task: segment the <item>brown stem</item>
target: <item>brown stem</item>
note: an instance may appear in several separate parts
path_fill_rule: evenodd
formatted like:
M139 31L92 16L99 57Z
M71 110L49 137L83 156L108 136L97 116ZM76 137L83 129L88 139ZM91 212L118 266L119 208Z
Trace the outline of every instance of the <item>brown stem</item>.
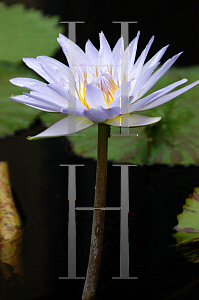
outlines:
M94 210L93 219L91 241L89 260L82 298L82 300L94 300L96 292L101 260L103 242L104 222L105 214L105 210ZM107 171L107 158L108 142L108 138L110 135L110 126L102 123L98 124L98 142L97 163L96 182L95 193L95 197L94 208L100 208L105 207L106 199L106 193Z

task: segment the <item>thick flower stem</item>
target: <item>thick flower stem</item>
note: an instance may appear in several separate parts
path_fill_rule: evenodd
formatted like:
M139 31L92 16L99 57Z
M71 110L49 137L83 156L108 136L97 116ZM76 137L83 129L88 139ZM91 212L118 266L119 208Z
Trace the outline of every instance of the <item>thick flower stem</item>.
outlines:
M103 242L104 222L105 214L105 210L98 210L94 209L93 218L92 230L90 252L89 259L86 277L82 298L82 300L94 300L96 292L99 274ZM106 199L106 193L107 171L107 157L108 143L108 139L110 132L110 126L102 123L98 124L98 142L97 165L96 180L94 208L101 208L105 207Z

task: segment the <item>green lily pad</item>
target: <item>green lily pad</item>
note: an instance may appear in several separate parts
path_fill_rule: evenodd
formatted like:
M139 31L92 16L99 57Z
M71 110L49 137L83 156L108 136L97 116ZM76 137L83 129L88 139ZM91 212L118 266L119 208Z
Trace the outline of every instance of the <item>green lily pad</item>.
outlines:
M142 127L129 128L129 133L135 136L114 136L113 133L119 133L120 129L115 127L111 127L111 132L112 136L109 140L108 149L108 159L135 164L143 164L147 162L162 164L192 164L199 163L199 121L198 117L199 105L199 86L197 86L187 92L157 108L139 113L148 116L153 117L162 116L162 120L157 123ZM82 131L86 137L76 136L69 137L73 144L74 149L77 154L92 158L97 158L97 127L93 126ZM170 84L183 78L188 78L190 83L196 81L199 77L199 67L181 68L173 67L162 77L150 91L151 93Z
M1 29L0 36L0 60L2 61L17 62L21 61L23 57L35 57L40 55L44 55L51 56L59 46L57 40L58 34L63 32L63 26L59 25L59 16L48 17L50 16L43 16L41 11L33 9L26 9L22 4L18 4L8 7L1 2L0 3L0 25Z
M143 164L147 162L155 163L174 164L192 164L199 163L199 120L197 114L199 110L199 85L192 89L163 105L151 110L142 112L143 115L155 117L162 116L162 120L158 123L142 127L129 128L129 133L134 136L114 136L114 132L118 134L120 129L115 127L111 127L111 138L109 139L108 156L109 160L114 160L136 164ZM18 95L27 90L13 85L8 80L15 77L27 77L42 80L37 74L25 66L14 64L4 63L0 63L0 135L5 135L11 133L17 129L28 127L37 115L45 122L46 126L49 126L66 116L65 114L46 113L15 102L10 99L11 94ZM92 158L97 158L97 125L84 130L79 134L85 134L85 136L71 136L69 137L77 154ZM156 84L150 91L151 93L170 84L183 78L188 78L190 83L198 80L199 66L187 68L180 68L172 67ZM47 55L39 51L38 55Z
M184 257L185 257L191 262L195 263L199 263L199 187L195 187L193 194L189 195L189 198L186 199L186 203L183 207L183 211L182 213L177 215L178 223L179 224L173 228L178 231L174 234L172 236L176 239L177 243L178 244L172 245L177 247L177 249L181 251Z
M41 120L45 122L48 127L59 120L65 116L63 114L43 112L20 103L16 102L9 98L12 94L15 95L20 95L24 91L29 93L29 89L22 88L14 85L9 82L9 79L16 77L22 77L33 78L38 80L42 80L35 72L30 69L24 64L17 64L5 62L0 62L0 136L11 134L18 129L26 128L31 124L36 117L40 117Z

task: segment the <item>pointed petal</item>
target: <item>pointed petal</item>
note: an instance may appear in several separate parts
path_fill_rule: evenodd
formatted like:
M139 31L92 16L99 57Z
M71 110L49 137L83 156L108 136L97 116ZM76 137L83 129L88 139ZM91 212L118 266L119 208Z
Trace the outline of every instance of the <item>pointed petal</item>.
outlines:
M84 111L84 110L86 107L80 100L73 96L74 95L69 94L69 91L67 91L63 88L54 84L48 84L48 87L54 91L59 95L63 97L63 98L68 100L68 105L65 105L61 110L62 113L66 113L75 115L82 116L82 114Z
M13 100L17 102L19 102L31 107L42 110L42 111L55 112L61 112L61 108L56 106L56 105L43 102L29 97L25 95L17 95L19 96L9 97Z
M102 90L94 84L91 83L91 84L86 85L86 88L85 99L87 103L90 108L96 108L101 105L102 106L105 108L107 107L103 94Z
M114 82L119 84L119 75L121 78L121 58L123 54L124 50L124 42L123 37L121 37L116 44L112 52L113 62L113 78Z
M48 84L48 87L49 89L54 91L69 102L71 105L71 106L75 107L75 106L80 108L85 109L85 105L78 99L73 95L70 94L69 91L65 90L66 89L58 85L54 84Z
M56 98L58 95L57 96L57 91L58 90L54 89L55 90L48 88L52 86L57 86L54 84L46 84L37 80L29 78L15 78L10 80L11 83L22 87L27 88L39 93L40 96L45 98L47 94L52 99L51 102L53 101L54 102L52 97ZM59 98L61 101L61 105L63 106L67 105L68 101L68 91L67 91L63 88L60 87L61 90L62 88L65 92L65 94L61 95L64 99ZM59 90L58 86L57 87Z
M149 51L154 39L154 35L150 40L146 47L142 52L140 56L133 67L133 68L131 67L129 71L130 75L129 73L130 77L128 78L138 78L138 77L140 74L144 63Z
M110 72L110 65L112 65L113 64L112 53L111 49L102 31L100 34L100 48L98 58L98 64L102 65L101 66L101 70L105 72L106 71Z
M138 111L145 107L150 103L154 102L155 101L178 86L187 82L187 79L183 79L181 80L176 82L162 89L158 90L155 92L135 102L131 104L129 108L129 112Z
M126 48L126 50L122 53L121 60L121 65L118 69L117 76L117 83L119 86L125 82L130 78L128 73L129 69L128 71L129 61L129 55L128 48Z
M143 67L141 73L141 75L144 74L144 73L146 70L154 65L158 64L160 60L164 54L167 49L169 45L168 45L164 47L155 54Z
M33 58L23 58L24 63L30 68L33 70L48 82L50 83L54 82L53 81L49 75L44 71L41 64L37 59Z
M138 31L137 35L129 45L128 47L129 51L129 52L130 61L129 59L130 64L128 65L133 66L134 64L137 50L137 46L140 34L140 31Z
M80 47L79 47L73 42L61 34L59 34L59 38L57 39L68 61L73 77L77 79L76 71L79 71L81 74L83 71L83 67L85 68L87 75L87 82L89 83L92 81L93 77L93 68L87 56L82 50Z
M114 65L121 65L121 56L124 51L124 41L122 36L117 42L112 52L113 59L114 61Z
M121 59L121 70L119 74L118 73L119 79L119 83L120 85L125 82L134 78L132 75L132 69L133 71L135 67L134 64L137 48L138 40L139 40L140 32L138 31L137 35L129 45L123 53Z
M60 109L68 106L68 101L55 92L49 89L49 93L48 91L45 91L44 93L36 91L31 91L30 94L24 92L23 94L28 96L28 97L36 99L45 103L47 103L51 105L56 105L54 106L60 107Z
M98 57L98 51L91 42L92 41L88 40L85 47L85 52L88 58L91 63L91 64L96 65L97 65Z
M46 88L47 86L47 84L42 82L41 81L29 78L26 78L19 77L15 78L8 80L13 84L17 86L23 87L28 89L38 91L42 88Z
M161 117L149 117L137 114L124 114L120 117L121 116L117 116L116 118L104 121L103 123L114 126L119 127L132 127L143 126L155 123L159 121L160 121ZM121 117L122 119L122 123L125 124L121 126Z
M182 52L174 56L170 59L165 62L160 69L159 69L153 74L150 77L146 83L143 87L143 89L140 93L138 98L137 99L141 98L144 94L146 94L155 83L163 76L174 63L177 59L182 53Z
M70 115L69 116L59 121L51 126L47 129L41 133L35 136L27 138L30 140L34 140L42 138L48 138L64 136L70 134L80 131L93 125L94 123L89 120L82 117Z
M147 105L143 108L138 111L141 111L148 110L159 106L171 100L185 92L193 87L198 84L199 84L199 80L185 87L171 93L163 96L158 99L155 101L151 100L151 102L147 103Z
M53 90L48 88L48 86L45 87L40 89L40 91L30 91L30 94L25 93L23 93L28 95L28 96L36 99L35 96L40 98L41 99L37 99L42 101L43 98L44 103L46 100L46 103L53 103L61 107L66 107L64 106L68 105L68 99L66 99L61 96Z
M75 79L72 74L70 68L55 59L51 58L47 56L38 56L37 59L40 63L42 65L43 69L53 81L55 83L59 84L67 89L69 88L69 81L74 87L75 85Z
M145 84L155 69L158 65L160 63L157 63L146 70L142 75L140 74L138 78L131 82L131 93L128 94L133 95L134 95L134 101L136 101Z

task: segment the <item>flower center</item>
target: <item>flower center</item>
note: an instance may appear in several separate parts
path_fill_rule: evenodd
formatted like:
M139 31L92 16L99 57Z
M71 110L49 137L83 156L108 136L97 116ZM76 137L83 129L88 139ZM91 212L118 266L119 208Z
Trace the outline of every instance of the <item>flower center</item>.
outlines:
M112 77L110 73L106 72L101 72L101 74L92 82L101 89L103 93L105 100L107 104L108 109L110 105L114 98L114 94L118 88L116 84L114 82Z
M98 77L98 72L96 67L96 75L97 77L91 82L94 84L99 87L102 91L107 105L107 108L109 108L110 104L113 100L114 99L114 95L118 87L114 82L112 77L110 73L108 72L102 72L102 70L99 76ZM76 92L80 100L88 109L90 108L87 103L85 99L85 94L86 90L85 86L87 83L87 74L85 70L84 69L82 74L79 73L78 76L79 78L78 87L76 87ZM82 82L83 84L80 83Z

